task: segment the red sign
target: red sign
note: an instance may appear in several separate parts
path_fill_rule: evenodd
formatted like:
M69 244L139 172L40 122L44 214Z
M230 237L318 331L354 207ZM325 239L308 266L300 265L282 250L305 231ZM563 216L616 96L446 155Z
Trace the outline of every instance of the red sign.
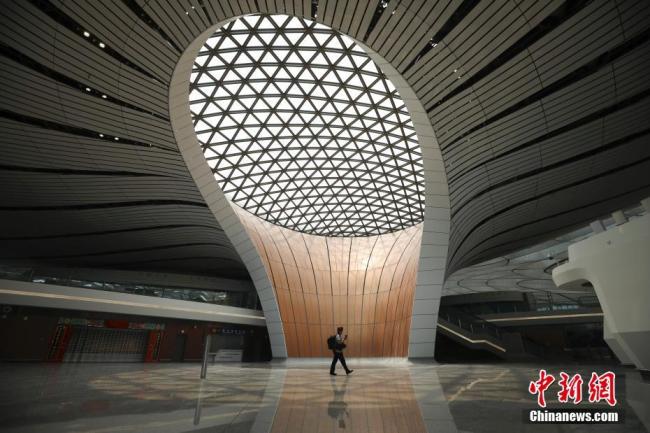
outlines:
M615 394L615 373L609 371L599 375L595 372L592 372L588 385L588 401L591 403L597 403L601 401L605 401L611 406L615 406L617 402ZM572 376L564 372L560 372L560 380L557 382L560 389L557 394L558 398L558 402L563 403L573 402L573 404L579 404L583 398L583 380L581 374L575 374ZM545 393L555 381L555 377L551 374L547 374L546 370L543 369L539 371L539 379L535 381L530 382L528 389L529 393L533 395L537 395L537 402L539 407L546 407L546 402Z
M105 327L107 328L128 329L129 327L129 322L126 320L105 320Z

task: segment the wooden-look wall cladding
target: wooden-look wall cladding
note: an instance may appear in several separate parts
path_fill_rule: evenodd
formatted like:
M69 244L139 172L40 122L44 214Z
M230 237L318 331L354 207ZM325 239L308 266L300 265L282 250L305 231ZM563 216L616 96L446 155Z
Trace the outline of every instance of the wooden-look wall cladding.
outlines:
M420 224L401 231L377 236L348 238L316 236L297 232L271 224L233 205L242 222L256 246L274 287L284 328L288 357L316 357L331 356L326 346L327 337L334 334L337 326L343 326L349 337L346 353L352 356L375 357L407 357L409 331L414 295L422 229Z

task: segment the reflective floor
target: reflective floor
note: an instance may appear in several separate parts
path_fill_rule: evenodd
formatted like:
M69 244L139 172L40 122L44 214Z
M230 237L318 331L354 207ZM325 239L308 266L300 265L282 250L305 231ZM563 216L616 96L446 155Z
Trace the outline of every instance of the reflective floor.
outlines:
M632 368L613 368L609 366L565 366L559 367L504 364L491 365L439 365L436 370L457 427L460 432L500 433L506 431L529 432L648 432L650 427L650 383L642 381L640 374ZM524 410L536 408L536 397L528 393L529 382L538 379L540 368L544 368L559 381L559 373L563 371L571 375L580 373L585 382L583 386L583 402L577 407L609 410L609 405L603 402L597 404L588 402L588 382L592 372L603 373L612 369L617 375L616 396L618 400L616 408L624 414L624 423L604 425L570 424L559 424L545 425L524 423ZM556 381L546 393L547 408L572 408L573 403L563 404L557 403L557 394L559 387Z
M540 367L516 365L445 365L394 363L350 363L355 372L347 378L341 371L337 377L329 376L326 363L311 362L282 364L211 365L206 381L199 380L200 365L193 364L0 364L0 381L4 390L0 395L0 432L204 432L305 433L362 432L366 433L455 432L491 433L496 432L645 432L650 418L650 386L633 369L618 369L617 398L626 418L623 424L597 425L535 425L523 423L523 410L535 408L535 399L527 391L528 383L536 378ZM584 376L600 368L568 369ZM550 373L557 374L559 370L548 367Z

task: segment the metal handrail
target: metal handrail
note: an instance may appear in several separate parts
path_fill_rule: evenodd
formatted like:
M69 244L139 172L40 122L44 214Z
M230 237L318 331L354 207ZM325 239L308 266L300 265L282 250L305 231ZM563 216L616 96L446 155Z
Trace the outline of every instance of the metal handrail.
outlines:
M498 327L476 316L463 312L452 307L441 307L439 311L439 318L442 318L448 322L475 335L487 335L500 339L501 337L500 332Z

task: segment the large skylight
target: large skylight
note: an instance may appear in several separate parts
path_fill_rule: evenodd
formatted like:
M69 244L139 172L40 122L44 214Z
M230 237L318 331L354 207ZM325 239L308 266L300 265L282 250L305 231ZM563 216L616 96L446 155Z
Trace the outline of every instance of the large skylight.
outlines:
M267 221L296 231L327 236L367 236L399 230L422 222L424 207L424 182L420 149L408 111L396 89L360 46L350 38L315 22L285 15L255 15L240 18L227 24L207 40L196 59L191 79L190 104L197 136L203 147L205 156L222 190L232 202Z

